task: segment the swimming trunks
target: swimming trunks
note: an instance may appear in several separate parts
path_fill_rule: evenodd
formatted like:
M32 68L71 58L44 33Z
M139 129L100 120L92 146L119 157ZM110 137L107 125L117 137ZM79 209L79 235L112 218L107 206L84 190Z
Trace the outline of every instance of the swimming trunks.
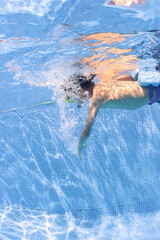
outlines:
M160 86L156 87L152 86L154 85L150 85L148 86L149 90L149 101L150 99L149 105L152 105L154 103L160 103ZM154 97L154 88L156 92L156 96L154 100Z
M131 73L131 75L134 79L134 80L138 81L139 85L143 87L148 87L149 91L149 105L151 105L154 103L158 103L160 100L160 72L158 71L157 70L157 59L149 58L147 59L141 59L137 62L139 69L136 69L135 71ZM154 90L156 94L155 97L154 99Z

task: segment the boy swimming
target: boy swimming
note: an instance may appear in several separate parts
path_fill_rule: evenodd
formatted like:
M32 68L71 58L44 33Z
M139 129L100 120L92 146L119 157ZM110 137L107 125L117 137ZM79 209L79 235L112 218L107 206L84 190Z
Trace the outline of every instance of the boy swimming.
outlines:
M80 137L78 147L78 153L81 158L84 146L84 145L91 132L91 131L94 121L99 109L102 108L123 109L134 110L145 105L149 103L149 91L147 87L141 87L138 83L138 81L136 81L132 78L129 76L127 77L114 79L114 75L110 75L106 80L95 85L92 91L91 101L89 105L89 111L87 120Z
M145 105L150 103L151 98L156 97L157 92L152 88L152 93L150 92L148 87L141 87L137 80L138 76L137 72L138 67L137 63L138 61L137 57L131 53L133 49L121 49L116 46L114 42L120 43L124 41L124 40L131 35L125 35L110 33L97 33L84 37L83 41L87 41L96 53L91 56L82 60L83 63L87 62L92 70L93 68L93 74L88 76L84 76L78 74L72 77L76 79L76 84L78 84L79 92L77 92L77 96L82 100L90 98L89 111L87 119L79 140L78 151L79 157L83 157L82 156L83 149L88 138L91 132L92 127L99 109L102 108L123 109L134 110L139 108ZM94 84L94 79L96 76L99 80L98 84ZM110 53L114 54L118 57L112 58L110 57ZM107 44L107 47L101 47L102 44ZM132 72L136 72L136 74L133 76ZM108 48L108 43L112 47ZM91 43L88 42L92 39ZM157 70L155 67L155 71Z

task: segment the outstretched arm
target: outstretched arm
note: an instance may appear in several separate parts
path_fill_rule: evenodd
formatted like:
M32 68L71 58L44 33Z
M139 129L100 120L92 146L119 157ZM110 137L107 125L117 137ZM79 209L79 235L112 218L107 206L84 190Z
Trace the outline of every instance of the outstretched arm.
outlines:
M87 140L90 134L94 121L98 111L99 105L97 104L95 105L92 101L89 106L89 114L84 128L82 132L79 140L78 149L78 153L79 157L81 157L84 145L84 144Z

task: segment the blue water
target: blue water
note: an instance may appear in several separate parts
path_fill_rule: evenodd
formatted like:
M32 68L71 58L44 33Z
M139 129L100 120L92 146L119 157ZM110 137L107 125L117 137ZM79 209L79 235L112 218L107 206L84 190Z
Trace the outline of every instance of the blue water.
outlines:
M105 32L133 34L117 47L126 49L133 48L133 53L144 58L153 56L152 50L158 46L159 41L154 30L160 29L159 0L148 0L145 5L138 5L134 4L130 7L114 6L108 5L108 1L58 0L7 1L1 0L0 5L0 137L0 240L18 240L22 239L33 240L84 240L137 239L141 240L160 239L160 157L160 121L159 116L160 106L156 104L152 106L146 106L134 111L125 110L101 109L98 114L92 132L85 148L83 162L78 158L77 153L78 140L88 113L88 103L80 109L74 104L68 104L62 99L59 89L64 80L79 69L79 61L84 57L93 56L90 47L81 40L82 36L100 32Z

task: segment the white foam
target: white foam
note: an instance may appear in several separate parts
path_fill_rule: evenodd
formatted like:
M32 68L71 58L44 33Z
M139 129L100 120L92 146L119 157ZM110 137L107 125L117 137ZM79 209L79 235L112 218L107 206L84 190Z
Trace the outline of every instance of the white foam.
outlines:
M132 75L134 79L136 75L137 72L138 74L138 81L140 85L141 86L145 87L151 84L154 86L159 86L160 84L160 73L157 71L156 70L157 63L156 59L151 58L143 60L143 59L138 62L139 70L136 70Z
M141 71L140 73L139 71L138 80L139 84L144 87L149 85L158 86L160 85L160 73L156 71Z

